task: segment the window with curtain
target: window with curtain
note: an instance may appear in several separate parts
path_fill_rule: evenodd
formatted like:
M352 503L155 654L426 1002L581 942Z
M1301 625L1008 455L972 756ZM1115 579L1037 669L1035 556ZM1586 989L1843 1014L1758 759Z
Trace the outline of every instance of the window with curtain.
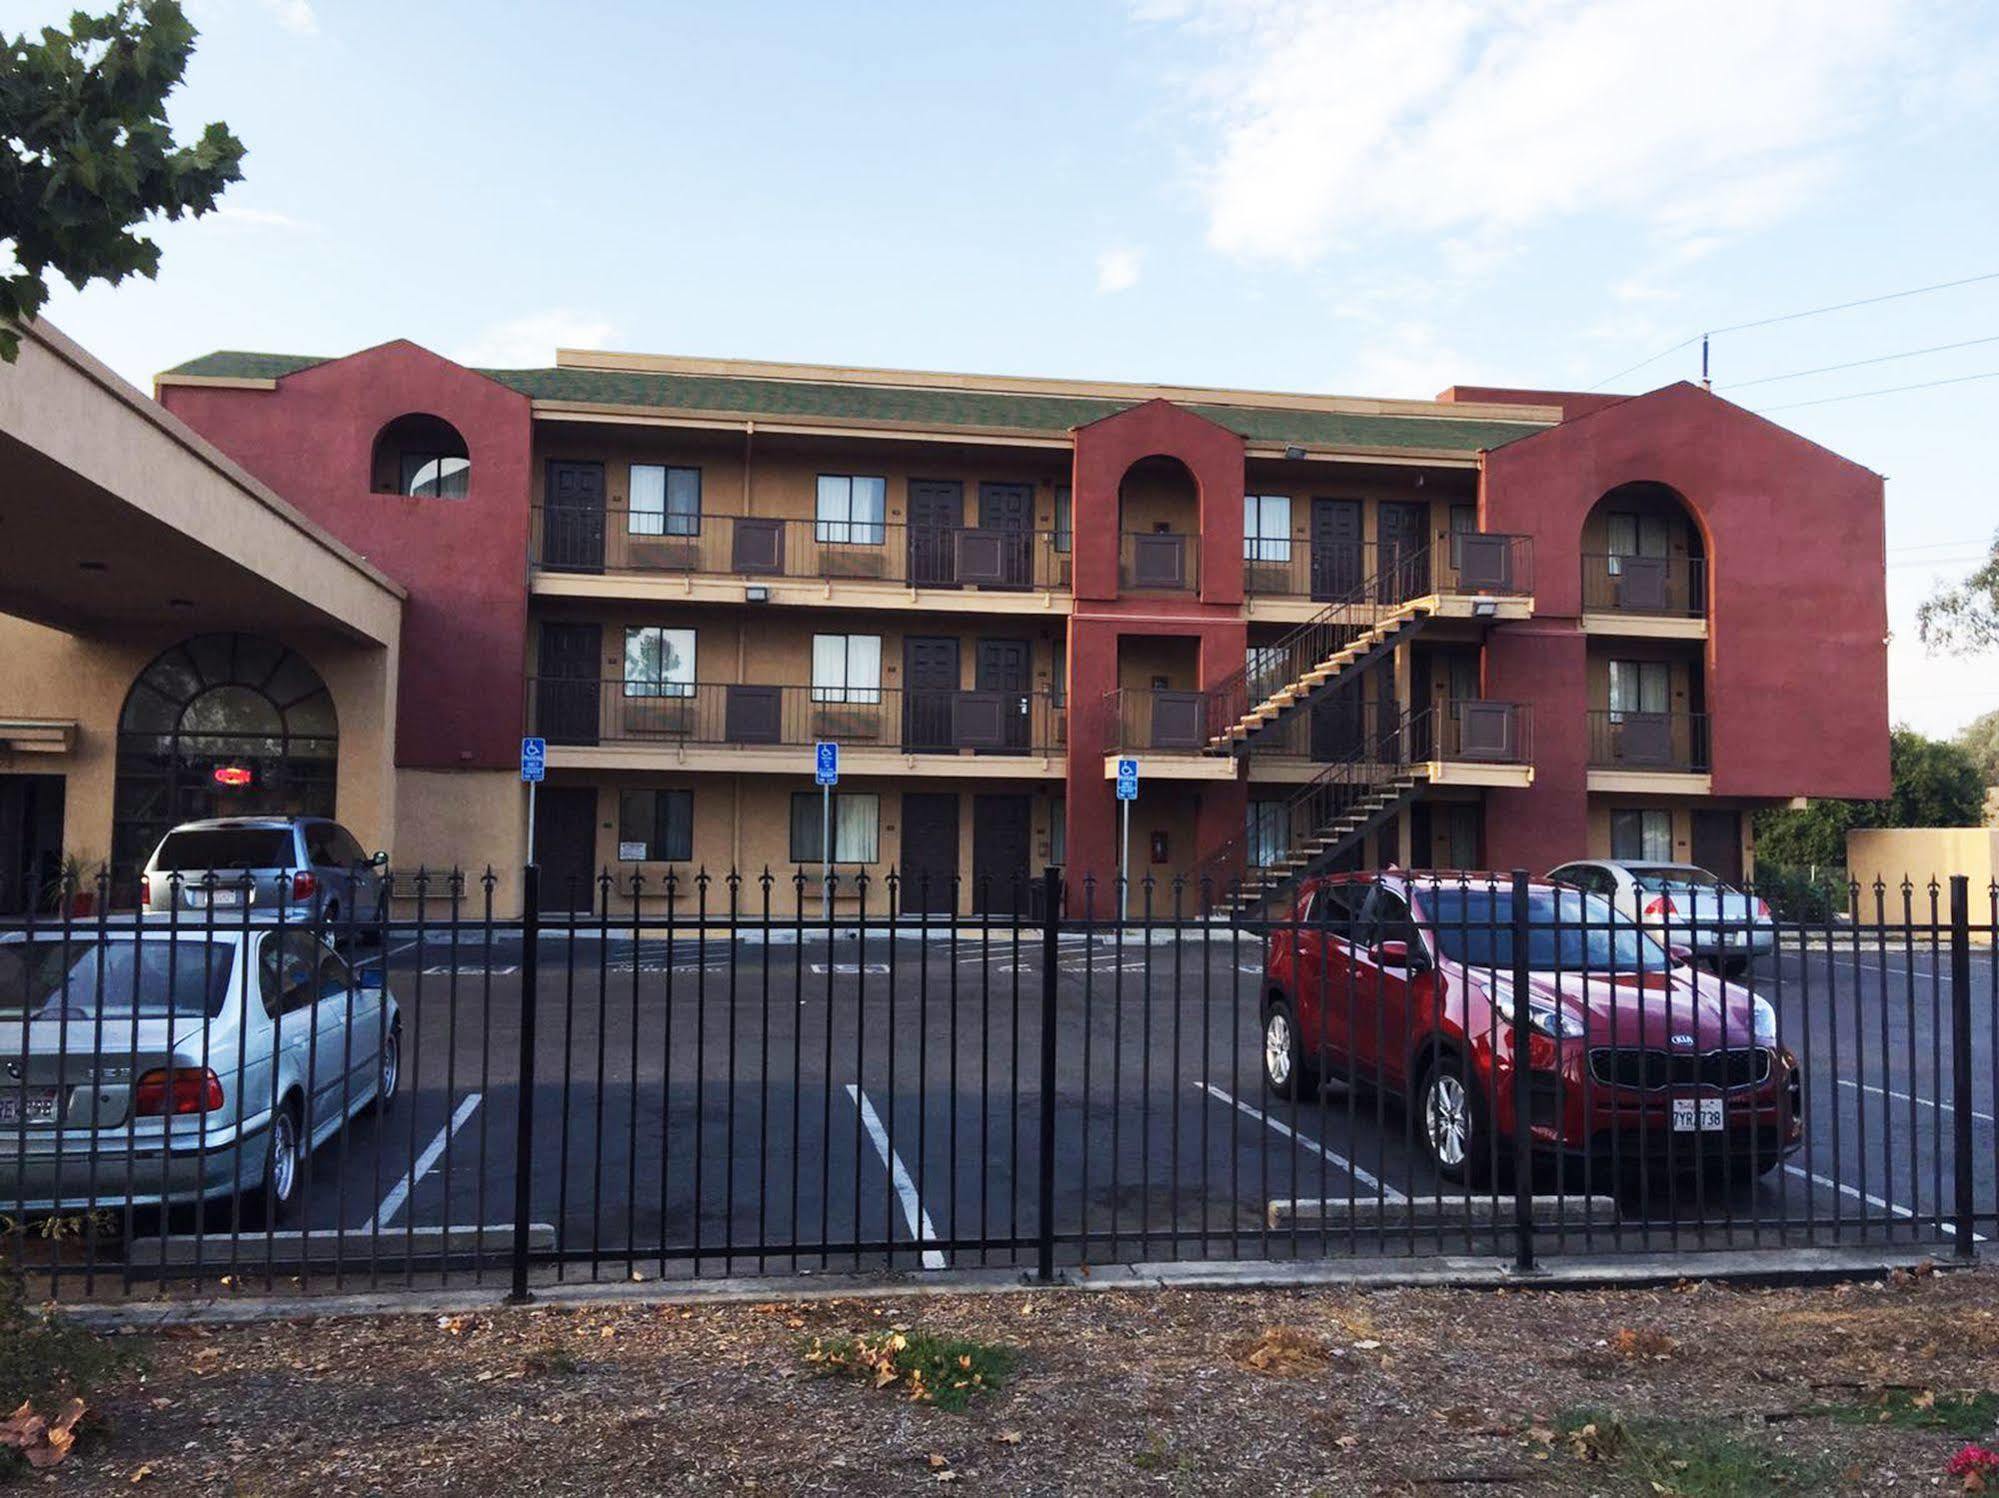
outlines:
M632 788L621 791L619 803L619 854L621 861L686 861L692 858L692 791L683 789Z
M695 536L700 530L701 473L695 468L634 464L630 468L628 533L643 536Z
M1275 800L1251 800L1247 806L1247 843L1248 861L1252 867L1267 867L1278 862L1288 851L1288 819L1286 815L1286 803Z
M878 860L879 800L876 794L838 793L832 796L833 863L872 864ZM790 858L793 863L816 864L825 862L822 835L822 794L811 791L794 792L791 805Z
M625 639L624 692L625 697L692 697L695 692L695 630L654 627L627 628Z
M1073 518L1071 489L1067 486L1060 486L1055 490L1053 548L1057 553L1068 553L1073 549Z
M1059 867L1066 864L1066 798L1056 797L1050 801L1050 863Z
M1670 554L1670 526L1664 516L1629 512L1613 512L1606 516L1608 560L1608 571L1612 576L1621 573L1621 559L1629 556L1663 558Z
M1611 855L1614 859L1632 861L1670 861L1673 855L1670 813L1664 810L1643 809L1612 810L1611 817Z
M813 655L811 697L814 702L856 703L879 703L881 699L881 636L874 635L815 634L813 638Z
M881 545L885 538L886 480L881 477L821 474L817 481L816 516L816 539L821 543Z
M1612 660L1609 664L1609 702L1613 722L1620 721L1624 713L1664 714L1670 711L1670 668L1667 662Z
M1449 507L1448 516L1450 563L1453 568L1462 567L1462 550L1461 539L1464 535L1477 533L1477 514L1475 505L1457 504Z
M1291 501L1287 495L1245 495L1244 557L1247 561L1285 563L1291 559Z

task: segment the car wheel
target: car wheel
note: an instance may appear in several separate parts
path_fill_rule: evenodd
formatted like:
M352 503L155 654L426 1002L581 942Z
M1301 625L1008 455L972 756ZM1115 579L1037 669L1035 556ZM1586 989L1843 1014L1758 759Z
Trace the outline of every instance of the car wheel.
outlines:
M1318 1086L1316 1069L1305 1057L1297 1022L1288 1001L1274 998L1267 1008L1264 1024L1263 1064L1266 1087L1274 1096L1289 1099L1314 1097Z
M400 1025L390 1027L384 1040L378 1060L378 1090L362 1109L363 1113L379 1113L386 1110L397 1094L400 1078Z
M1417 1130L1427 1156L1440 1175L1451 1182L1476 1185L1484 1182L1489 1172L1491 1142L1487 1136L1485 1109L1476 1087L1467 1080L1462 1061L1447 1054L1436 1059L1426 1073L1416 1096Z
M296 1099L288 1099L274 1111L267 1139L266 1163L261 1198L262 1219L267 1226L289 1221L296 1205L303 1170L304 1154Z

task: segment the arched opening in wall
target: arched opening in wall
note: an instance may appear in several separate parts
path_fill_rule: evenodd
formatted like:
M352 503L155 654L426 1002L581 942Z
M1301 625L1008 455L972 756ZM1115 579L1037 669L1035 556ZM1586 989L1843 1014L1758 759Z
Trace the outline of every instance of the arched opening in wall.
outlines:
M196 636L161 653L133 682L119 719L110 862L120 901L130 900L137 873L167 830L184 821L231 815L334 815L339 735L333 699L318 672L299 654L269 639L239 632Z
M1183 461L1167 455L1152 455L1131 464L1119 483L1120 585L1124 589L1150 591L1191 591L1197 587L1200 519L1199 485Z
M1622 484L1602 495L1585 519L1581 541L1583 560L1583 607L1586 612L1614 612L1699 618L1706 613L1709 562L1700 525L1683 496L1666 484L1645 481Z
M466 443L455 427L443 418L427 413L412 413L395 418L383 426L375 439L371 463L371 487L374 493L423 498L462 498L467 494L471 464Z

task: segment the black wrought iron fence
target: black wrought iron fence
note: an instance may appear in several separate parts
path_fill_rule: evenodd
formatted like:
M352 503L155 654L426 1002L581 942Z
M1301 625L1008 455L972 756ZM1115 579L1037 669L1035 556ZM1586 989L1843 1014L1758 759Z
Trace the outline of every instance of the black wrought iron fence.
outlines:
M578 917L541 916L538 872L514 881L458 873L397 875L378 910L299 914L222 880L172 890L162 914L71 913L10 923L0 934L0 1205L7 1257L50 1297L501 1281L518 1294L569 1280L1006 1266L1047 1277L1066 1267L1193 1260L1492 1255L1526 1268L1548 1255L1869 1246L1970 1254L1999 1218L1997 888L1928 885L1851 891L1852 921L1801 922L1770 916L1754 897L1694 885L1635 910L1522 876L1356 872L1308 880L1265 920L1212 920L1218 892L1181 881L1135 883L1124 918L1117 880L930 881L842 874L830 893L811 871L597 880Z

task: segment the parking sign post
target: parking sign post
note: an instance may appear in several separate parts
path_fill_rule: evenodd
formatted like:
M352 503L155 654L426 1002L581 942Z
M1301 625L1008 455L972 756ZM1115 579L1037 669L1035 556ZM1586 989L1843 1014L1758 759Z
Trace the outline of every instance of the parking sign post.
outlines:
M521 742L520 774L522 781L528 786L528 816L527 863L532 866L536 863L535 829L536 789L545 776L546 756L546 741L539 737L524 737Z
M830 929L832 918L832 878L833 852L830 804L832 787L837 784L839 772L839 747L836 741L820 741L815 744L815 778L822 791L822 911Z
M1138 761L1134 758L1120 758L1117 763L1116 791L1121 813L1121 830L1119 916L1121 921L1128 919L1130 819L1130 808L1137 795L1138 775Z

